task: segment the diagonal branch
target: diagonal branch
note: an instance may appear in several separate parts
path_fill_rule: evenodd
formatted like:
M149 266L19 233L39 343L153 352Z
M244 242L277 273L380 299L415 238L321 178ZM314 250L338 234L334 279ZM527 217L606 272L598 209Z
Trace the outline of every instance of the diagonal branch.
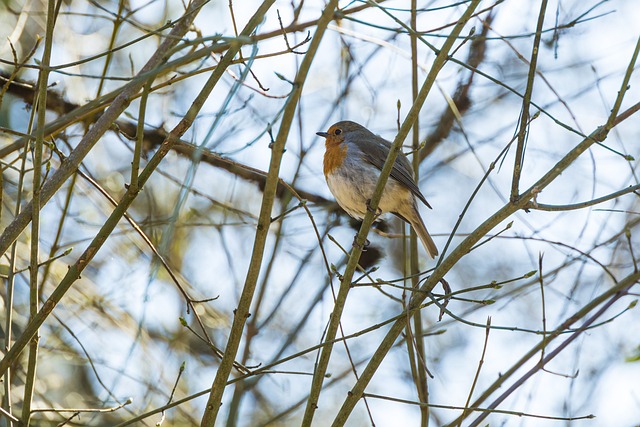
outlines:
M315 370L310 393L302 423L303 426L310 426L316 409L323 382L328 366L334 342L340 322L341 315L345 305L348 291L370 228L375 218L375 213L385 185L403 142L410 131L422 108L427 96L434 84L438 74L449 58L449 54L456 40L480 1L475 0L471 3L458 21L436 56L430 71L423 84L395 139L381 171L376 188L369 203L370 207L356 236L353 249L341 280L340 286L324 341L324 345L317 365ZM405 318L400 321L404 326ZM343 425L339 423L333 425Z
M524 363L532 358L548 345L552 341L559 337L576 322L601 304L604 304L598 311L591 316L564 341L526 373L508 389L489 405L488 409L493 409L536 372L541 369L567 346L586 330L614 303L627 294L628 290L640 280L640 272L635 272L622 280L616 285L588 303L587 305L571 316L561 325L552 332L541 339L539 343L528 352L506 372L492 384L484 392L470 407L477 407L489 397L491 393L501 387ZM477 426L490 412L484 412L469 426ZM465 414L448 425L452 427L457 425L465 418Z
M41 311L28 323L22 334L0 362L0 374L4 373L15 361L22 351L62 298L75 282L106 241L144 186L171 148L190 127L213 89L241 47L242 43L234 43L230 48L203 87L186 113L184 117L169 134L159 149L150 160L139 176L139 184L137 188L130 187L95 237L74 265L70 266L68 272L44 304ZM243 34L247 35L252 32L262 19L262 15L258 18L253 18L249 23ZM200 4L195 1L187 14L192 20L195 15L193 10L194 4ZM69 164L69 160L62 164Z
M611 128L631 116L628 112L624 112L617 116L618 110L624 96L640 50L640 38L639 38L624 78L613 109L606 125L600 127L595 130L562 158L555 166L519 197L515 203L509 202L479 226L453 250L449 256L443 260L421 287L421 292L415 294L405 312L392 326L382 341L356 383L345 400L334 422L335 426L343 425L367 387L373 376L400 334L404 329L406 315L421 308L422 302L449 270L463 257L488 233L496 226L517 211L525 207L532 198L551 183L581 155L595 143L604 141Z

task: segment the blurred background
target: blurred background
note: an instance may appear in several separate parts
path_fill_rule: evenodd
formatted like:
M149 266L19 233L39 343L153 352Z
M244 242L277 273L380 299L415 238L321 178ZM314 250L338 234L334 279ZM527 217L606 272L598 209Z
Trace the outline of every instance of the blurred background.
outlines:
M101 248L39 329L37 368L28 368L29 346L3 374L1 426L18 425L7 414L35 425L198 425L227 340L250 263L272 144L281 126L290 126L276 198L256 291L236 361L245 367L232 371L232 377L268 365L268 371L227 386L216 426L299 426L318 353L307 350L321 343L358 224L337 207L322 174L324 139L315 135L339 120L354 120L392 142L413 102L412 80L420 88L439 49L470 1L343 1L324 35L308 74L293 122L280 122L325 1L276 1L220 79L190 127L156 169ZM519 210L488 233L444 276L454 294L441 321L438 307L427 305L396 342L371 381L347 425L408 426L449 424L507 370L520 368L508 385L518 385L496 408L484 422L513 426L638 426L640 416L637 286L603 299L611 305L596 317L586 306L638 271L640 210L637 172L640 129L635 115L614 127L606 140L583 153L524 210ZM542 1L482 1L461 35L420 112L415 134L406 139L403 152L416 157L419 186L433 208L420 211L444 259L468 235L510 200L517 139L538 19L543 21L525 139L520 191L528 189L592 132L607 121L636 48L640 8L633 0L551 0L541 14ZM141 151L140 170L183 117L224 54L261 2L208 1L187 32L166 55L146 90L137 94L41 210L38 260L33 259L31 227L26 228L0 258L0 323L4 354L21 335L30 318L31 266L38 262L37 299L43 303L98 234L129 185L137 146ZM57 1L47 93L43 180L50 179L124 87L132 81L185 12L185 2L171 0ZM389 320L400 314L411 296L409 228L386 216L370 236L343 313L339 335L355 335L335 345L314 425L328 425L387 331ZM35 101L47 19L47 3L40 0L3 0L0 4L0 160L2 179L0 230L4 232L33 197L34 144L26 135L37 132ZM640 102L639 77L633 73L620 113ZM417 267L422 281L437 264L419 247ZM559 327L564 335L528 359L520 359ZM564 348L558 345L586 322L593 322ZM560 353L543 368L535 365L554 349ZM519 384L517 378L532 367L536 374ZM502 387L480 406L485 407L506 390ZM445 406L420 411L419 402ZM474 412L460 424L467 425L481 413ZM25 419L25 398L32 402Z

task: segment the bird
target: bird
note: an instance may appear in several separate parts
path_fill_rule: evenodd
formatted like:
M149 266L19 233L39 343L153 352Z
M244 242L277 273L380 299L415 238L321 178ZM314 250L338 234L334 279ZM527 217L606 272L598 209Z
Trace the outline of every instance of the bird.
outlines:
M381 172L392 145L389 141L373 133L363 126L352 121L340 121L330 126L326 132L316 132L318 136L325 138L325 152L323 162L323 170L328 187L340 206L352 217L360 220L364 218ZM415 182L410 164L406 156L401 151L396 159L382 195L378 208L381 213L389 212L411 225L420 239L428 254L434 259L438 254L438 250L423 221L418 210L417 199L431 209L431 207Z

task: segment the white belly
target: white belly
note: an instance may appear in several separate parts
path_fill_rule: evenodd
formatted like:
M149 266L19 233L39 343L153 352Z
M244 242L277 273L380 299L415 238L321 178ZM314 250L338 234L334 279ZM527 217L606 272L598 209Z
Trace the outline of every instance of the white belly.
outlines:
M336 199L339 205L351 216L357 219L362 219L365 215L367 211L367 204L374 192L379 176L379 171L374 166L370 166L365 173L355 174L345 174L342 167L337 169L327 177L327 182L330 190ZM388 179L382 198L379 204L379 209L383 212L398 212L399 206L405 203L413 203L410 191L392 178Z

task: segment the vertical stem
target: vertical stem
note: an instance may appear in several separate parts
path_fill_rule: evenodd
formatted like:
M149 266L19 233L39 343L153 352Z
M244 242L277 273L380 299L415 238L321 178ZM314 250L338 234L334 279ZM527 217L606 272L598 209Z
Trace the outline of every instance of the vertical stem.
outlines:
M45 42L38 82L37 115L36 137L33 156L33 180L32 184L33 190L32 205L30 259L30 289L29 296L30 320L34 319L39 310L38 273L40 220L42 165L44 138L44 133L46 122L46 109L48 79L51 56L56 15L55 10L56 0L49 0L47 8L47 18ZM22 421L25 426L29 426L32 400L35 387L39 337L37 329L29 344L29 348L22 413Z
M11 247L9 262L9 272L7 282L5 309L6 315L4 333L5 331L4 344L4 353L8 352L12 346L13 332L12 326L13 318L13 308L15 281L15 261L17 253L17 243L14 242ZM3 376L4 388L4 393L2 405L6 412L10 414L12 413L11 387L12 383L11 378L12 369L7 369ZM18 186L17 209L19 209L19 203L21 199L22 178L20 178ZM12 423L9 419L7 425L12 426ZM26 156L26 146L24 156ZM25 174L21 173L21 177ZM22 171L25 171L23 166Z
M13 242L11 246L11 253L9 259L9 273L7 281L7 288L6 309L7 315L6 319L5 340L5 353L9 352L12 346L12 334L13 307L15 284L15 268L18 242ZM18 180L15 210L15 216L20 214L22 205L25 185L27 166L26 168L29 146L27 143L21 156L21 165ZM11 372L8 368L4 375L5 387L5 393L3 405L9 414L11 414ZM30 133L33 128L34 115L37 113L35 108L30 116L27 128ZM37 93L34 102L37 103Z
M338 0L331 0L326 6L318 23L315 33L294 80L293 90L287 101L278 134L272 148L272 155L265 187L250 264L241 296L238 306L234 312L234 318L224 355L216 374L200 426L214 426L231 369L239 347L246 321L250 314L249 312L261 268L264 250L271 220L271 212L273 207L278 180L278 176L285 145L303 87L311 65L328 24L333 18L334 11L338 4ZM262 5L274 3L272 1L266 1Z
M252 315L246 327L246 335L244 347L240 362L242 365L246 365L250 355L253 342L253 339L257 336L259 329L258 322L262 305L273 269L276 264L277 256L280 252L281 244L284 238L284 226L283 222L278 222L274 244L271 253L269 261L265 269L264 275L257 289L258 293L253 310ZM242 399L246 393L252 386L252 381L241 381L236 383L231 401L229 405L229 411L226 424L227 427L233 427L237 426ZM285 208L290 197L286 197L280 205Z
M74 189L78 174L73 174L67 189L66 194L59 221L56 230L56 235L50 248L48 258L53 258L56 254L60 247L60 242L66 220L71 204ZM43 296L44 284L47 282L53 263L46 263L40 279L39 294L39 299L42 300Z
M144 141L144 126L148 97L153 79L149 79L143 87L143 91L141 96L139 109L138 120L136 131L136 144L135 144L131 170L130 187L133 191L137 191L139 188L138 183L138 179L142 149Z
M118 10L116 13L115 19L113 23L113 29L111 33L111 36L107 50L107 54L105 58L105 61L102 72L102 77L99 81L99 85L97 91L96 98L98 98L102 93L107 73L113 58L113 51L118 33L122 23L124 20L122 16L125 4L124 0L119 0L118 5Z
M539 48L544 20L547 4L547 0L542 0L533 44L530 64L526 88L523 100L521 115L519 122L520 127L519 129L517 142L510 200L514 204L519 197L519 185L524 159L524 148L529 120L529 110L536 72Z
M408 331L407 338L407 345L413 345L412 340L415 344L415 362L411 365L416 367L414 374L414 379L419 400L426 405L420 405L421 419L421 427L427 427L429 423L428 388L426 370L426 364L421 311L417 310L413 316L413 324L414 332ZM411 20L410 24L413 31L410 35L411 48L412 84L412 97L414 103L418 96L418 73L417 0L411 0ZM410 238L410 273L412 288L416 290L419 288L419 267L417 237L415 231L411 227ZM416 183L419 182L419 173L420 157L418 151L420 145L419 130L419 116L414 123L412 133L412 146L413 150L412 163ZM408 328L412 327L409 321Z
M12 327L13 315L12 316L15 285L15 268L18 242L13 242L9 259L9 273L7 281L6 313L7 312L5 335L5 352L9 352L12 346L12 339L13 331ZM26 145L21 156L21 165L18 180L15 213L16 217L21 211L25 185L27 167L26 166L29 149L29 145ZM5 387L5 394L3 404L8 413L11 413L11 371L7 370L4 377ZM30 116L27 129L31 131L33 127L33 123L35 112L35 108Z
M371 210L366 214L359 232L342 280L335 308L331 318L319 364L314 375L314 384L318 376L322 382L328 361L339 319L357 262L362 251L361 246L364 242L369 229L374 219L374 212L380 200L385 185L402 144L417 118L438 74L447 61L451 50L457 38L479 4L481 0L473 0L456 24L435 58L432 66L424 82L393 143L370 202ZM355 386L349 394L332 424L335 427L344 426L357 401L363 396L364 388L358 388L367 384L377 367L372 365L373 359L367 366ZM406 318L401 318L393 324L382 344L391 346L406 324ZM418 292L411 300L410 307L415 307L415 300L420 298L423 294ZM311 425L304 420L303 426ZM319 376L320 368L324 369Z

